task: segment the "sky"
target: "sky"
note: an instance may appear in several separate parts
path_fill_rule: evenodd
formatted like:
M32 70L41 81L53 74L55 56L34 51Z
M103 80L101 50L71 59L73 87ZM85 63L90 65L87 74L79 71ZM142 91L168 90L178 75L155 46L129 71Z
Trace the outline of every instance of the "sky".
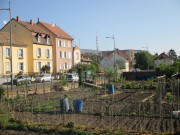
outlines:
M114 43L113 39L105 37L113 37L114 34L115 42L115 47L121 50L126 49L143 50L147 50L152 54L165 52L167 53L170 49L174 49L178 56L180 55L180 0L11 0L11 13L12 18L20 17L20 20L27 21L29 22L31 18L36 24L38 18L40 18L40 21L52 24L53 22L74 38L74 45L78 45L82 49L96 49L96 44L98 44L98 48L103 51L110 50L114 50ZM4 25L4 20L9 21L10 16L8 11L2 10L0 12L0 30ZM0 0L0 8L9 8L9 0ZM98 37L98 40L95 38Z

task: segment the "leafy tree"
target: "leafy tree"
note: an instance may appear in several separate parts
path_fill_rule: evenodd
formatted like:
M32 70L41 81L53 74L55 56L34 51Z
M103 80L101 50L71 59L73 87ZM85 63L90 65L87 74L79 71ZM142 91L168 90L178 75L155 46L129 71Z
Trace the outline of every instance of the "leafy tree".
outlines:
M180 62L176 61L172 64L174 65L160 64L161 65L157 67L156 70L157 71L163 71L168 78L169 78L174 74L178 72L180 72Z
M118 74L117 70L111 69L106 69L105 73L105 77L108 78L108 83L110 83L110 84L117 81Z
M177 55L175 51L176 50L170 49L168 53L169 58L170 56L175 62L177 59Z
M139 68L144 70L149 68L153 68L153 62L156 56L149 53L150 52L144 51L139 51L139 52L135 54L135 59L136 61L135 68Z

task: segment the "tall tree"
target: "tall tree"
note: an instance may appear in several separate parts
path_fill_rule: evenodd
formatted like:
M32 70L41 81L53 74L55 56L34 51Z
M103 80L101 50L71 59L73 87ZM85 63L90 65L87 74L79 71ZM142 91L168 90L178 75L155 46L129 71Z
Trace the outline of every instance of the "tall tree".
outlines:
M175 51L176 50L170 49L168 53L169 58L170 56L175 62L177 59L177 55Z
M150 52L144 51L139 51L139 52L135 54L135 58L136 62L135 67L138 68L145 70L146 69L153 68L153 63L154 59L156 56L149 53Z

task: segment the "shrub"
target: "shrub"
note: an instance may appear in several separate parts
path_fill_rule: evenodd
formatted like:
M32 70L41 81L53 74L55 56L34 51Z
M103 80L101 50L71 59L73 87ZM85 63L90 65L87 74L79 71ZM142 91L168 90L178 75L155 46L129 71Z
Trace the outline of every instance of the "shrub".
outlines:
M2 101L4 94L5 91L3 87L0 85L0 101Z
M9 120L9 112L7 106L3 105L5 104L0 104L0 128L4 129L8 126Z

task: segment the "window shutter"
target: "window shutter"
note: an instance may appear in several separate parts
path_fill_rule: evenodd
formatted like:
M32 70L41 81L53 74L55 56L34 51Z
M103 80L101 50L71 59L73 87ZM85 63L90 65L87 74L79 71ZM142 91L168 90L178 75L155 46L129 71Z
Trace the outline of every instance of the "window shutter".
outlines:
M67 70L68 68L68 62L67 64Z
M36 63L37 69L38 70L39 69L38 66L38 62Z
M41 55L39 56L43 56L43 52L42 54L43 51L41 47L40 52L41 50Z
M62 58L64 58L64 52L62 50Z
M22 49L22 57L24 57L24 49Z
M25 64L23 62L23 71L27 71L25 69Z
M37 58L39 56L38 47L37 49Z

